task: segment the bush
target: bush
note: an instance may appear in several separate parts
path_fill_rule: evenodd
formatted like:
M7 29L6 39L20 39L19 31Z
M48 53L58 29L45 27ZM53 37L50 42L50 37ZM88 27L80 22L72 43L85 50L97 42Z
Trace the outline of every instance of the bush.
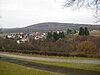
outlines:
M90 55L96 54L96 46L93 42L87 41L83 41L79 43L78 44L76 47L76 49L78 53L83 55L87 55L92 56Z

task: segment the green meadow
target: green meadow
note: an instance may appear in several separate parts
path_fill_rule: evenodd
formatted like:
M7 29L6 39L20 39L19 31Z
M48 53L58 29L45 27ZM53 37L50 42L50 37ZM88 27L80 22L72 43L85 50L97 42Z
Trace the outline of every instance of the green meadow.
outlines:
M2 61L0 61L0 75L63 75L61 74L60 74L52 72L42 70L31 68L30 68L23 66L11 63Z
M58 67L65 68L70 68L83 70L94 71L100 72L100 64L93 64L79 63L75 63L61 62L56 62L44 61L40 61L36 60L31 62L36 63L46 65Z

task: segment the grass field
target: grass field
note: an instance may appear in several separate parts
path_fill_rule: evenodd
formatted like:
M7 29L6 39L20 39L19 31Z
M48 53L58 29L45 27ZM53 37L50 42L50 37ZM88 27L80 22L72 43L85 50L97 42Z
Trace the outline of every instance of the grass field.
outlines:
M18 55L25 56L37 57L50 58L65 59L68 60L92 60L90 59L95 60L100 60L99 58L95 58L83 57L70 57L58 56L49 56L45 55L47 56L43 55L39 55L35 54L34 55L28 54L16 53L11 53L7 52L10 54Z
M75 75L84 73L86 73L82 75L86 75L94 73L93 75L99 75L100 71L100 64L92 64L86 63L88 64L84 63L83 65L83 63L65 62L50 61L46 60L41 60L41 57L39 60L35 60L34 58L34 60L30 60L26 59L27 55L23 55L22 53L22 56L26 57L25 58L25 59L23 58L23 59L15 57L11 56L1 55L1 58L3 58L0 62L0 75L22 75L20 74L25 75L62 75L64 74L67 75L65 74L70 75ZM77 57L79 58L75 57L76 58L71 57L60 57L60 60L61 58L63 59L67 59L65 60L69 59L71 60L76 59L81 59L81 57ZM9 60L14 61L16 62L15 64L9 63L7 63L11 61ZM59 57L54 57L56 56L51 57L47 56L47 57L53 59L53 58L57 58L58 59ZM83 58L83 60L88 59L93 59L91 58ZM34 69L37 67L31 67L31 66L35 66L34 65L40 68ZM9 61L5 62L3 60L5 57L5 60L7 60ZM28 56L30 56L32 57L33 56L35 56L33 55L31 56L31 55ZM46 57L46 56L40 56L42 57ZM28 66L26 65L29 64L30 66ZM19 65L17 64L22 63ZM17 54L20 56L21 56L21 55ZM95 59L92 60L95 61ZM7 54L10 55L12 54ZM17 61L22 61L20 62ZM23 65L25 66L20 66ZM40 57L39 55L38 57ZM76 60L78 61L80 60ZM63 74L61 74L62 72ZM99 74L96 74L97 73Z
M79 69L84 70L95 71L100 72L100 65L94 64L90 64L76 63L71 63L61 62L57 62L43 61L38 61L36 60L31 62L35 63L33 62L38 63L48 65L54 66L56 67L60 67L64 68L62 67L68 68Z
M89 64L83 63L85 64L81 63L77 63L71 62L70 63L66 62L56 62L44 60L34 60L31 62L41 64L54 66L59 67L73 68L76 69L88 70L93 71L99 71L100 73L100 64ZM45 57L50 58L55 58L60 59L64 59L68 60L66 59L70 60L68 59L73 60L78 59L85 60L93 59L94 61L98 59L91 58L87 58L77 57L66 57L52 56L42 56L41 57L43 57L47 58ZM29 56L33 57L31 56L39 57L41 56L39 54L38 56L32 55L33 56L29 55ZM26 56L28 55L19 54L18 55ZM15 58L18 59L20 58ZM100 60L99 58L98 60ZM15 53L15 55L16 55L16 54ZM22 60L22 59L21 58L21 60ZM23 60L24 60L24 59L23 58ZM79 60L77 60L77 61L78 61Z
M61 74L55 73L47 71L35 69L26 67L19 65L6 62L2 61L0 61L0 75L63 75Z

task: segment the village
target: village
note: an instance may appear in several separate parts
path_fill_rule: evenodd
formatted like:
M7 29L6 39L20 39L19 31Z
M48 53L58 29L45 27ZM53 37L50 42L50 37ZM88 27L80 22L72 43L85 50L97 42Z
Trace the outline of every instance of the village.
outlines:
M34 40L37 40L42 39L40 40L46 39L47 33L41 32L34 32L31 34L29 34L21 32L19 33L13 33L4 35L4 38L7 39L16 39L17 41L15 42L19 44L22 43L29 42L29 38L34 38Z

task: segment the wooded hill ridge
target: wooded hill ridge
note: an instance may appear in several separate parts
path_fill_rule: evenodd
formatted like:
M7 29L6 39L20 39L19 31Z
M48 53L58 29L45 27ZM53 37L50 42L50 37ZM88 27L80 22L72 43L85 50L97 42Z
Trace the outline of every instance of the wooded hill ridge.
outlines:
M51 22L44 22L46 23L41 23L30 25L26 27L18 28L8 28L10 29L6 28L3 28L2 31L4 33L13 33L20 32L31 33L35 31L39 31L43 32L54 31L60 30L63 31L68 29L72 29L79 30L80 27L86 27L90 30L100 30L100 25L96 25L86 24L79 24L69 23L65 23Z

